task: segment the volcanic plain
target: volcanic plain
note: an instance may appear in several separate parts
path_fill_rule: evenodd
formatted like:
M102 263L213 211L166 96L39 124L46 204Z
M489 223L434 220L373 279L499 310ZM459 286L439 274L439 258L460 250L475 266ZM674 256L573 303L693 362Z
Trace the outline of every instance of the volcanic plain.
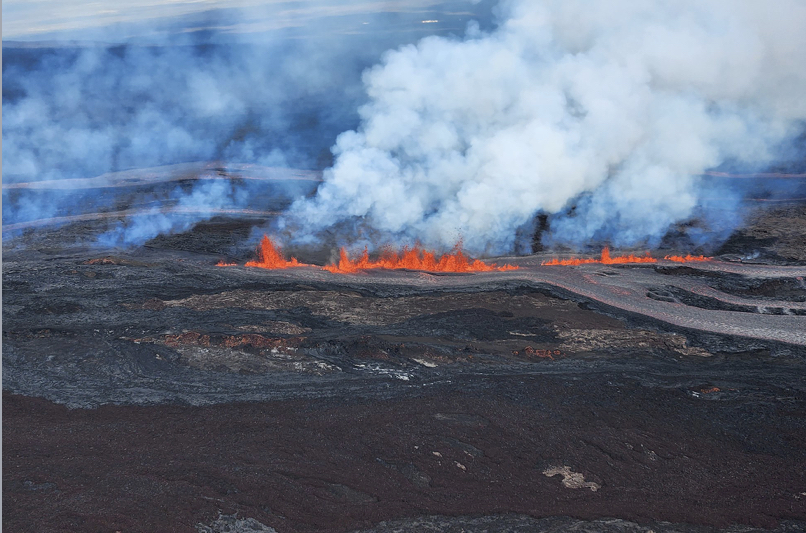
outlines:
M662 259L652 264L543 266L552 253L490 259L518 270L471 273L375 270L339 275L314 266L274 270L241 266L253 255L254 228L271 213L223 214L182 233L154 238L139 248L101 248L94 242L113 220L127 217L112 205L106 213L16 228L3 247L3 522L10 531L273 531L285 532L410 531L616 531L697 532L802 531L806 526L806 248L802 231L806 205L796 202L752 213L711 261L680 264ZM336 251L303 255L301 261L323 265ZM222 259L237 266L216 267Z

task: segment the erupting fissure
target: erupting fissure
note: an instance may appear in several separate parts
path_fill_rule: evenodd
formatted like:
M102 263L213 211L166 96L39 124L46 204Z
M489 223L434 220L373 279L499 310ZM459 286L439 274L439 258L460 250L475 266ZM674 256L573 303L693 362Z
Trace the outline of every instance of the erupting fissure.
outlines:
M609 247L603 247L600 258L568 259L553 259L540 263L545 266L595 264L618 264L641 263L657 263L659 259L654 258L647 252L642 256L637 256L633 254L614 257L610 255ZM668 255L662 259L681 263L710 261L712 258L700 255L698 256L687 254L686 256Z
M496 263L488 264L478 259L472 260L463 253L460 242L454 247L453 251L438 257L435 252L426 250L419 246L405 247L399 253L389 248L385 249L377 260L370 259L367 247L358 259L351 259L346 249L341 247L339 262L320 267L332 273L355 273L361 270L380 269L399 269L462 273L518 270L519 267L507 264L499 267ZM257 249L257 259L247 262L244 266L268 269L281 269L306 266L315 266L299 262L294 256L286 260L275 243L269 237L264 235ZM551 259L540 264L546 266L596 264L619 264L656 263L660 260L653 257L647 252L642 256L631 255L611 256L609 248L604 247L599 258ZM680 263L709 261L713 259L702 255L696 256L688 254L684 256L676 255L665 255L664 260ZM221 260L216 266L223 267L236 266L236 264Z
M268 236L264 235L262 240L258 249L258 260L246 262L245 266L250 267L255 267L271 269L282 269L291 267L310 266L299 262L296 258L292 257L290 260L286 260L282 255L274 243Z
M269 269L283 269L292 267L311 266L298 261L294 256L289 260L285 259L275 244L268 236L264 235L257 249L257 259L246 263L245 266ZM236 266L236 263L229 263L221 261L215 266L223 267L232 266Z
M445 254L438 258L434 252L425 250L418 246L410 248L404 247L400 254L390 249L385 250L377 260L370 260L367 248L358 260L351 260L345 248L341 249L338 263L320 267L332 273L352 273L368 269L404 269L440 272L482 272L516 270L518 266L508 265L499 266L469 259L462 251L460 242L451 253ZM244 266L271 269L280 269L313 265L301 263L293 256L289 261L283 257L277 246L268 236L264 236L257 249L258 259L247 262ZM222 260L215 266L224 267L237 265Z
M477 259L472 261L461 251L461 243L458 243L451 253L444 254L438 260L434 252L425 250L418 246L410 248L404 247L400 253L390 250L385 250L377 260L370 260L368 251L366 247L360 258L352 261L344 247L340 251L340 258L338 263L325 266L324 269L334 273L352 273L366 269L404 269L440 272L482 272L516 270L518 266L508 265L498 266L494 264L487 264Z
M668 255L663 258L666 260L683 263L690 262L703 262L712 260L712 258L701 255L695 256L688 254L685 256Z

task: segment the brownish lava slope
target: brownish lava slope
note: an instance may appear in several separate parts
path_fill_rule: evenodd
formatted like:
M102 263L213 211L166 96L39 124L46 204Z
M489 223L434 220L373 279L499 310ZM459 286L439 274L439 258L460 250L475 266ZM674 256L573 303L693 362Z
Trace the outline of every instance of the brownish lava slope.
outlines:
M5 244L3 271L4 459L3 522L13 531L195 531L198 524L213 524L219 512L256 520L279 531L424 530L565 530L707 531L735 524L795 531L806 521L806 392L804 267L776 260L764 265L726 259L699 265L540 267L540 257L519 258L517 271L448 276L408 271L335 275L312 267L283 271L214 267L221 254L190 252L201 241L208 252L226 248L238 221L213 222L186 234L158 239L137 252L85 248L71 244L97 230L89 223L24 236ZM604 516L631 522L593 522Z

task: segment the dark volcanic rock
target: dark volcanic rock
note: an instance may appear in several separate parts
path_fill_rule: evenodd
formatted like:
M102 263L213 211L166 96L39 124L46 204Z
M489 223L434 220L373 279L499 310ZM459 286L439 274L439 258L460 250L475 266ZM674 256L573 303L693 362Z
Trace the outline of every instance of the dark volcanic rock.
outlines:
M717 252L717 254L733 254L753 259L787 262L796 261L802 263L806 262L806 213L806 205L802 201L786 203L780 206L758 208L749 214L744 224L733 233Z
M149 407L107 406L92 410L70 410L45 401L10 395L4 397L4 523L13 530L59 531L64 530L191 531L191 524L208 523L219 511L255 519L280 531L346 531L384 520L413 516L516 513L536 517L563 515L584 519L614 517L641 522L651 520L724 527L734 523L774 528L780 519L806 520L804 496L806 449L806 395L790 383L766 384L753 379L748 368L744 386L713 379L706 388L607 373L502 376L495 373L455 378L403 396L388 398L338 397L194 407L169 406ZM566 467L599 489L575 488L544 472L553 467Z
M212 222L188 234L163 238L136 252L64 246L71 236L92 234L92 225L75 225L27 237L28 248L13 240L5 249L3 271L4 484L3 521L13 531L222 531L242 532L543 531L708 532L732 526L731 533L770 528L782 533L803 530L806 508L806 305L800 293L804 267L718 262L696 265L540 267L538 257L516 258L520 271L456 276L407 271L338 276L313 268L279 271L214 267L220 256L196 253L196 242L216 251L228 249L228 231L244 227Z

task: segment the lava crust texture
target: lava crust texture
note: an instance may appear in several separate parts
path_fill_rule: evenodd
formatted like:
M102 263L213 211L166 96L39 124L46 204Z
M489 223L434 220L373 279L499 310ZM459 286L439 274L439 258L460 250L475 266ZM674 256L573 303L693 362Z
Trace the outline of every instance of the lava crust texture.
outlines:
M802 530L806 525L806 314L805 267L796 261L743 262L734 254L695 264L540 266L545 257L502 258L519 270L466 274L376 270L339 275L310 266L283 270L214 266L224 255L242 264L249 252L232 249L233 232L245 232L249 224L219 219L181 235L159 238L135 252L74 245L96 230L93 220L25 234L4 244L3 282L4 460L3 521L13 531L277 531L281 532L408 531L713 531Z

